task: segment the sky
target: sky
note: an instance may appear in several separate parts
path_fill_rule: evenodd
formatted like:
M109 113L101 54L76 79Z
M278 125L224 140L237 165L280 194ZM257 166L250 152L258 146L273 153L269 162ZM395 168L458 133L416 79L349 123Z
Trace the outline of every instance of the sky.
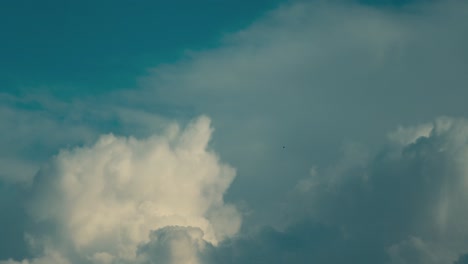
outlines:
M468 264L468 99L468 0L267 0L245 1L215 0L196 1L32 1L20 0L0 2L0 203L0 264L162 264L277 263Z

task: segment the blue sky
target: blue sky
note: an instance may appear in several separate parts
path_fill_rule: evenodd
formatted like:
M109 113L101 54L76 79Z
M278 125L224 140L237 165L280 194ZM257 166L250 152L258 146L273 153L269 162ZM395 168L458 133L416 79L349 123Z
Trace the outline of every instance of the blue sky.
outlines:
M77 264L158 263L170 264L275 263L464 264L468 258L468 209L468 110L466 106L468 75L468 2L464 0L296 1L236 1L214 0L197 2L121 1L19 1L0 4L0 198L0 264Z
M2 41L1 46L1 84L14 91L20 87L35 87L43 85L54 87L65 97L68 93L79 94L85 88L94 92L135 86L135 76L144 74L146 69L162 63L170 63L183 58L185 51L205 49L216 46L223 35L245 27L269 10L281 4L280 0L236 1L211 0L195 2L140 1L136 2L126 1L49 1L10 1L2 3L1 20ZM396 0L362 0L367 5L382 5L399 6L408 1Z
M151 1L144 0L136 2L130 1L10 1L2 3L1 16L2 45L1 50L2 66L2 84L10 87L47 85L69 90L86 88L99 91L134 86L135 76L144 74L146 68L160 64L173 62L184 56L185 50L202 49L215 46L219 38L224 34L246 26L263 13L277 5L280 1L222 1L214 0L198 2L187 1L183 2Z

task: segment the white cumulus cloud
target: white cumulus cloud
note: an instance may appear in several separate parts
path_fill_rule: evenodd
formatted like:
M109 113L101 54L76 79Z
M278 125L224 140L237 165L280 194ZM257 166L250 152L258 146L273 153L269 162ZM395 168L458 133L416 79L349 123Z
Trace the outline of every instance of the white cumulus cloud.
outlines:
M222 163L214 152L208 149L208 145L212 131L209 118L202 116L182 130L178 125L171 125L164 135L155 135L146 139L141 139L104 135L92 146L74 148L62 151L55 157L36 176L27 205L29 214L37 226L52 225L53 229L30 230L31 235L38 241L44 240L69 255L76 254L93 263L111 263L116 260L123 261L136 260L138 246L150 242L150 232L169 226L191 227L198 240L215 245L220 241L235 234L240 228L241 218L235 207L224 203L223 195L235 177L235 169ZM167 245L174 251L173 258L191 258L192 251L178 248L187 248L183 241L176 240ZM35 260L26 263L43 263Z

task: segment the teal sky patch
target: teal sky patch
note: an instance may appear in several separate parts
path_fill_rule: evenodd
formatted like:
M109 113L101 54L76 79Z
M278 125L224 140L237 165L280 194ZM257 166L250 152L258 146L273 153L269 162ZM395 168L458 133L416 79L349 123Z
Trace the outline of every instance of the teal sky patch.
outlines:
M78 93L86 90L96 92L119 88L133 87L136 76L143 74L146 68L155 66L161 63L171 63L183 56L184 50L202 49L212 46L224 34L246 26L267 10L274 8L280 1L223 1L219 0L197 1L131 1L105 1L60 1L56 0L38 1L20 0L16 1L2 2L0 10L0 30L1 34L0 51L0 85L5 89L10 91L17 89L51 89L65 97L69 92Z

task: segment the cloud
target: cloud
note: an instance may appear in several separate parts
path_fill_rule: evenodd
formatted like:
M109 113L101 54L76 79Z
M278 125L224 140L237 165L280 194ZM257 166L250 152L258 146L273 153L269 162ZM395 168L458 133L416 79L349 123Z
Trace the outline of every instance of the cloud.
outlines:
M33 260L14 261L16 260L11 259L4 261L0 261L0 264L70 264L72 263L65 258L58 252L52 251L48 251L44 253L44 256L32 259Z
M226 35L217 48L189 53L186 58L175 64L156 67L141 82L144 90L135 92L133 96L141 106L165 103L168 108L177 109L181 116L205 113L211 116L218 132L212 139L216 149L240 171L239 175L228 195L229 199L246 199L255 211L251 218L257 224L276 219L271 204L280 202L278 193L284 193L309 171L311 162L319 166L329 166L337 157L342 144L348 142L362 142L373 151L386 140L387 133L396 127L425 123L440 115L457 116L468 116L463 97L468 96L465 85L468 81L466 70L468 36L464 26L467 22L467 1L411 1L397 8L369 6L350 1L293 1L282 5L268 13L243 30ZM404 144L410 142L420 132L406 130L406 134L392 135ZM275 178L275 184L263 184L271 178Z
M386 253L390 263L452 263L467 250L468 244L465 238L468 234L468 226L464 220L468 215L465 205L468 201L468 168L466 164L468 157L468 119L440 118L422 127L432 126L430 132L403 146L390 144L365 163L357 164L340 171L339 177L334 176L335 169L316 169L310 180L314 182L306 191L297 192L295 200L291 200L288 204L299 204L292 218L308 217L335 227L343 232L343 238L348 237L362 247L360 254L371 255L373 249ZM412 132L421 126L406 128ZM371 263L382 263L374 259Z
M26 242L24 240L24 230L26 226L26 222L27 216L21 206L24 200L23 192L15 185L6 183L0 180L0 210L1 214L0 221L0 231L2 235L0 239L0 260L11 258L21 258L28 254Z
M75 122L65 117L58 111L48 111L40 106L37 102L27 99L21 99L0 93L0 118L2 121L0 125L0 143L3 147L0 151L0 165L2 169L0 173L0 179L10 182L29 183L33 178L35 174L40 167L58 148L70 145L82 144L88 142L94 138L95 134L95 130L79 122Z
M413 143L418 139L421 137L428 137L433 128L434 127L430 124L424 124L424 125L409 127L411 128L404 128L400 125L397 130L392 132L388 136L390 140L402 145L407 145Z
M390 257L392 264L421 263L425 263L429 264L434 263L448 263L452 262L449 260L451 256L446 256L436 247L432 247L425 242L420 239L416 237L409 237L408 239L396 244L389 247L387 251Z
M234 178L235 173L234 169L221 163L217 155L207 148L212 131L208 117L200 117L182 130L178 125L171 125L164 135L155 135L146 139L127 138L104 134L94 145L87 147L77 147L67 150L63 150L38 172L35 178L26 202L27 211L36 229L26 230L40 245L45 241L55 250L67 255L77 254L84 261L95 263L109 263L113 260L130 261L135 260L138 246L162 235L163 239L166 231L160 229L169 226L191 227L189 235L196 235L198 240L215 244L235 234L240 229L241 217L234 206L223 203L223 195ZM176 234L175 241L170 242L174 249L174 258L190 258L191 251L178 254L178 245L185 247L185 242L178 242ZM149 236L154 229L156 236ZM32 260L40 264L42 260ZM170 232L169 237L174 238Z
M198 264L207 263L208 259L206 260L207 252L213 250L213 246L208 242L203 239L203 231L198 228L188 227L170 226L158 230L151 233L149 242L139 247L138 254L138 263L153 263L156 261L162 264L179 264L183 263L190 264Z
M259 231L228 240L222 243L211 252L211 258L206 263L212 264L219 263L287 263L311 263L315 262L322 263L347 263L343 254L343 245L347 243L342 237L340 230L335 228L311 221L304 221L290 226L286 230L280 231L270 227L263 227Z
M455 262L453 263L456 264L464 264L468 263L468 254L464 254L466 255L459 256L461 257Z
M200 236L200 231L179 229L170 230L157 236L172 238L159 240L165 242L174 240L184 244L185 252L196 251L205 263L335 263L430 264L463 263L468 247L467 237L468 233L466 204L468 200L468 168L466 164L468 157L468 120L442 117L422 127L431 127L430 132L405 145L389 140L379 153L370 157L364 162L338 162L330 168L313 168L309 177L314 182L300 180L299 184L305 183L307 188L295 187L284 207L277 208L277 218L289 213L289 224L282 229L265 226L255 232L245 233L225 240L214 247L204 242L200 247L196 238ZM158 245L153 251L146 247L146 252L171 252ZM422 126L411 127L403 127L397 129L412 131ZM357 153L356 149L352 152L346 151L343 160L349 160L348 153ZM198 235L188 235L191 231ZM205 246L205 251L197 250Z
M46 93L40 94L11 95L4 93L0 93L0 118L2 122L0 126L0 144L5 147L0 150L0 178L4 181L26 185L30 184L39 168L53 155L60 149L80 145L88 145L97 140L100 134L113 132L120 135L126 135L130 134L139 137L147 137L154 133L163 131L170 122L170 117L166 117L127 105L121 102L110 94L106 98L92 99L78 99L69 102L61 100Z
M150 262L159 259L167 262L224 263L312 263L444 263L463 262L467 253L466 196L467 191L466 150L467 124L463 118L442 118L430 122L439 115L466 117L468 42L466 1L416 1L395 9L379 8L346 1L304 1L287 3L268 13L247 28L227 35L217 48L190 53L181 62L154 68L141 82L142 88L69 104L41 98L22 101L15 97L2 101L0 142L5 148L0 154L1 178L9 181L4 189L15 191L1 195L1 209L10 217L0 219L0 228L16 238L24 232L35 241L30 256L18 257L24 250L8 255L7 249L0 249L2 255L31 262L65 260L74 263ZM208 118L201 118L185 129L167 125L167 119L187 120L201 114L208 114L217 130L212 139ZM35 171L59 149L64 149L38 171L30 189L20 189L11 182L31 182ZM244 230L239 231L240 214L232 204L244 204L251 214L243 218ZM233 183L234 170L220 161L210 147L237 169L237 178ZM10 241L2 237L1 246ZM24 203L28 214L21 210ZM12 244L22 246L16 239Z

